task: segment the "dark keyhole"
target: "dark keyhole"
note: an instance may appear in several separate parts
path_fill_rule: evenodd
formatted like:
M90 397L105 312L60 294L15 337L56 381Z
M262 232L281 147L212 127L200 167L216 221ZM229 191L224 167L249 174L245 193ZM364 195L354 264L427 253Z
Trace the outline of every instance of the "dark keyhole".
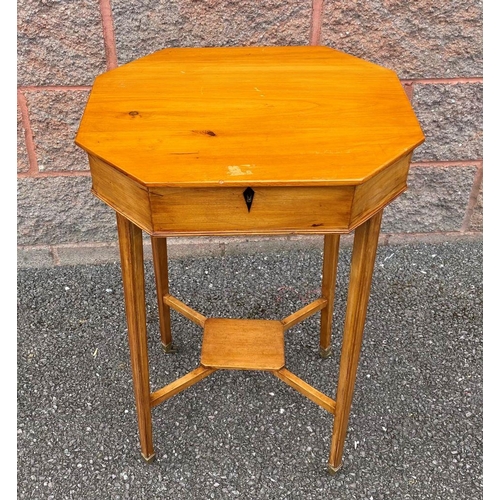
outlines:
M243 194L248 210L249 213L250 211L254 196L254 191L252 188L248 187L248 189L247 187L243 193Z

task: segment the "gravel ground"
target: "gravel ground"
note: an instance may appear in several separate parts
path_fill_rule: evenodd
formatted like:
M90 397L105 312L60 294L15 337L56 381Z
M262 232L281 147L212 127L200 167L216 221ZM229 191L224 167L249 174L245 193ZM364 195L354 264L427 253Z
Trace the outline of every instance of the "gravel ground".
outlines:
M17 409L17 499L320 499L482 499L483 448L482 439L482 244L478 242L382 246L378 252L365 334L342 469L332 477L326 470L333 421L331 415L273 376L262 372L220 371L153 409L153 432L157 460L148 466L140 456L128 353L120 269L118 264L18 270ZM281 319L320 295L321 251L286 250L275 253L175 259L170 262L171 292L202 313L211 316ZM337 377L350 251L341 249L333 337L333 356L325 361L318 354L319 313L286 332L286 367L333 398ZM167 355L160 348L152 266L146 265L151 382L153 391L198 366L202 330L176 313L172 313L174 342L179 352Z

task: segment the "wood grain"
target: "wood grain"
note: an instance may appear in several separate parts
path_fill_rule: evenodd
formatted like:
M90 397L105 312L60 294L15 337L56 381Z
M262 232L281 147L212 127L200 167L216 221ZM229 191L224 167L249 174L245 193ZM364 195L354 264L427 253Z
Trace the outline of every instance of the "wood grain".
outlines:
M323 298L320 298L307 305L294 313L285 318L281 321L284 331L291 328L298 323L304 320L310 316L323 309L327 306L327 300Z
M117 214L117 225L119 241L125 304L130 352L131 365L138 423L139 436L142 456L149 462L154 455L152 436L152 428L150 396L146 316L142 232L139 228L119 214Z
M170 307L164 302L163 297L169 294L168 261L167 246L167 242L166 238L161 238L151 237L153 263L155 278L159 320L160 328L161 341L165 349L168 351L172 349L171 320L170 322Z
M284 341L283 327L280 321L268 320L248 320L242 319L208 318L205 323L201 353L201 364L208 367L228 369L255 370L276 370L282 368L285 364Z
M323 266L322 273L322 287L321 292L322 296L326 301L326 307L322 309L320 323L320 353L322 357L328 357L331 352L331 336L336 282L339 252L340 243L340 239L339 235L332 234L324 236Z
M183 376L173 382L150 394L150 403L152 407L154 407L189 387L205 378L217 370L213 368L208 368L203 366L199 366L194 370Z
M336 471L340 467L353 395L357 369L361 348L370 292L373 271L382 216L382 210L356 229L351 260L351 265L346 314L341 352L338 383L336 397L336 411L334 420L331 450L328 463L332 471Z
M117 212L118 229L132 369L142 455L148 460L153 456L151 408L218 369L267 370L335 415L329 467L333 472L340 467L355 382L383 208L405 190L412 151L424 141L424 135L397 75L393 71L327 47L280 47L166 48L96 77L74 142L88 153L94 194ZM216 235L325 234L322 297L281 321L207 318L169 294L165 236ZM355 229L355 234L336 402L285 369L284 330L321 309L320 351L326 354L330 348L339 235ZM151 234L163 344L171 343L169 309L174 309L204 328L200 368L150 395L149 388L142 238L141 229ZM246 206L242 191L250 186L255 192L251 208Z
M339 187L254 187L255 192L250 211L246 205L242 188L151 188L151 207L153 214L153 230L159 234L163 232L179 234L187 233L191 234L238 233L288 233L292 232L319 233L332 229L347 232L350 216L350 210L354 189L348 186Z
M127 175L147 186L209 187L259 185L356 185L391 164L423 142L424 136L397 75L387 69L327 47L290 47L241 47L164 49L98 76L94 83L76 139L78 145L96 157L103 158Z
M361 185L356 186L351 211L351 220L349 224L350 229L358 226L378 211L385 206L407 189L406 182L411 158L411 154L408 154L375 176L371 178Z
M92 179L92 193L136 225L151 234L153 228L152 223L149 197L149 193L147 189L110 165L106 162L90 155L89 162Z
M191 308L181 301L171 295L168 294L163 296L163 303L169 306L178 312L198 325L204 327L207 318L200 313Z
M336 404L334 400L316 389L285 368L271 372L277 377L306 397L331 413L335 415L335 410Z

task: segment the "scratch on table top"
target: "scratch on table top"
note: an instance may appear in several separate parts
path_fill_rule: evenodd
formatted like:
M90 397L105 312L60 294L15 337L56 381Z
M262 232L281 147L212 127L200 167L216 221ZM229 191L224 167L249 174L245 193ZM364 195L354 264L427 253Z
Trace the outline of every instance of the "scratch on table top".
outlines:
M228 171L229 175L233 176L248 175L252 175L252 171L248 169L244 171L240 168L243 167L250 167L254 165L246 164L242 164L244 165L233 165L228 166Z

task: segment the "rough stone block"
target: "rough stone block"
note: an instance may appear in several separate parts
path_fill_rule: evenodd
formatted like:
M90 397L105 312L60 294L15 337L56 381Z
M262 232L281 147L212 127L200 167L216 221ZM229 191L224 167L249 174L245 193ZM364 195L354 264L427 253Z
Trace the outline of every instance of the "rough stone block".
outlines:
M115 212L91 194L91 180L89 176L62 176L58 177L18 179L17 204L17 214L18 246L50 245L68 243L95 242L108 242L116 239L116 223Z
M17 172L20 173L27 172L29 169L29 160L26 147L25 134L25 130L22 123L22 118L20 110L18 106L17 111Z
M473 210L470 222L469 230L483 232L483 185L481 182L481 185L476 204Z
M443 2L437 2L430 0L415 0L411 1L395 0L386 1L374 0L361 1L333 0L325 0L324 6L321 43L392 69L402 78L440 78L477 77L482 75L482 2L469 2L465 0L451 0Z
M401 233L385 235L387 239L385 244L390 246L397 245L405 245L424 244L437 245L455 243L477 242L482 240L482 235L479 233L467 233L459 232L447 233L438 232L434 233L423 233L417 234Z
M91 85L96 75L106 70L102 24L98 2L94 0L60 0L56 1L38 0L18 0L17 5L18 33L17 45L18 49L18 84L23 86L36 85Z
M112 4L116 38L118 62L122 64L137 58L167 47L179 47L257 45L304 45L309 43L312 2L293 0L286 2L276 2L269 0L257 2L250 0L212 0L206 1L194 0L116 0Z
M180 40L183 23L182 17L179 12L178 2L174 0L114 0L112 4L112 11L115 34L117 57L120 65L164 48L180 46Z
M184 35L182 39L183 45L194 46L241 45L293 45L308 44L309 40L312 9L312 2L304 2L300 0L290 0L286 2L279 2L268 0L257 2L251 0L195 2L188 0L180 0L180 11L186 24L183 30Z
M88 96L88 91L38 91L26 92L26 96L29 110L39 170L43 172L50 171L88 170L88 161L86 153L74 144L74 140Z
M385 233L415 233L460 231L467 210L470 192L472 187L476 168L459 166L451 167L417 167L413 166L410 170L408 181L408 190L385 209L381 230Z
M470 83L466 84L435 84L415 85L412 103L427 140L414 152L413 161L434 161L481 160L483 155L483 101L482 97L483 85L478 83Z
M119 249L117 243L103 244L76 245L57 247L54 250L57 256L59 265L94 265L112 262L120 262Z
M19 247L17 250L17 269L26 268L46 268L54 266L54 260L51 248L46 246L42 246L38 247Z

